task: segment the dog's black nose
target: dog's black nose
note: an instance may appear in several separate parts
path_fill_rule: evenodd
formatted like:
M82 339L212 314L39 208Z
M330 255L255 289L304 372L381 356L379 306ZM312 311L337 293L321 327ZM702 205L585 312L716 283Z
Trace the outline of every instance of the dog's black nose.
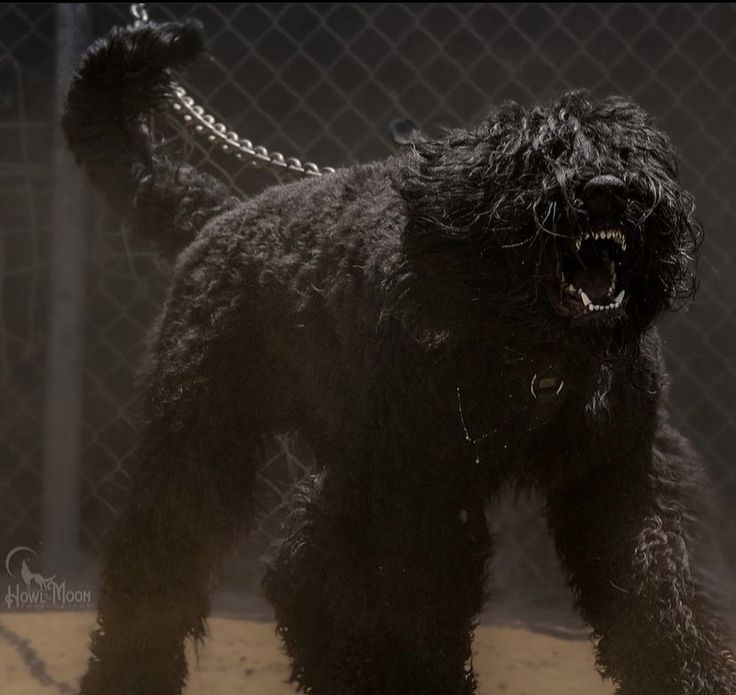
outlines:
M597 176L589 180L583 188L583 197L585 205L589 212L598 215L614 215L621 212L626 207L627 193L626 184L616 176L607 174Z

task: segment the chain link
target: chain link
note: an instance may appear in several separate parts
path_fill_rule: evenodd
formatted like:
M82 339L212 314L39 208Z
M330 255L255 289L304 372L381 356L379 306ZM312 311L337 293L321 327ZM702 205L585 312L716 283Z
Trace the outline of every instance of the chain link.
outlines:
M178 82L172 82L173 92L171 107L174 113L186 126L192 128L195 134L205 139L212 147L219 145L220 151L227 155L233 156L239 161L247 162L250 166L260 168L270 168L279 176L296 176L317 177L335 172L333 167L320 167L312 162L302 162L298 157L286 157L281 153L276 151L270 152L265 146L253 144L249 139L241 137L224 123L219 122L194 100ZM129 8L134 20L134 27L150 21L145 3L132 3Z
M130 11L134 19L134 25L138 25L149 21L148 13L146 8L145 3L133 3L130 7Z

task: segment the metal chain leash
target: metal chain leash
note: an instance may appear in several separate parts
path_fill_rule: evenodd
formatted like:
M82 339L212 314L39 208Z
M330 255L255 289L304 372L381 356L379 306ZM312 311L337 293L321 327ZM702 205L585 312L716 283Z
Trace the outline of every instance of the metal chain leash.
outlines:
M173 82L173 95L170 107L186 126L192 128L195 134L206 139L213 146L219 145L220 151L257 168L272 168L277 175L286 175L314 177L332 173L336 170L331 167L320 167L312 162L302 162L298 157L286 157L278 151L270 152L265 146L253 144L249 139L240 137L234 130L228 128L226 124L219 122L194 100L178 82ZM149 22L149 18L145 3L134 3L129 7L134 20L134 26Z

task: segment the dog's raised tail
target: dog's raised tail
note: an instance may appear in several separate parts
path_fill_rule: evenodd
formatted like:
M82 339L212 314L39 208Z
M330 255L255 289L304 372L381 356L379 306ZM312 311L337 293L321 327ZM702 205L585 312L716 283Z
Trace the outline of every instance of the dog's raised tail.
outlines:
M114 211L137 232L152 240L162 254L172 257L191 242L206 221L237 202L220 181L188 165L172 161L154 141L149 126L150 115L162 108L172 91L171 69L184 68L204 51L202 27L195 21L179 23L147 24L131 27L118 27L91 45L82 58L71 81L61 122L69 147L94 184L102 193Z

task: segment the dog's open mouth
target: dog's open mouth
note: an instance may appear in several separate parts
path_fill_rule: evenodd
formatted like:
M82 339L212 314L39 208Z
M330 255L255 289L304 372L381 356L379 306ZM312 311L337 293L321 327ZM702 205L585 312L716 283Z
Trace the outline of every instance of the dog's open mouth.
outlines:
M550 299L555 310L561 315L575 318L612 316L622 308L626 295L623 285L623 262L627 248L626 236L620 229L603 229L585 234L560 251L558 260L556 281L550 289Z

